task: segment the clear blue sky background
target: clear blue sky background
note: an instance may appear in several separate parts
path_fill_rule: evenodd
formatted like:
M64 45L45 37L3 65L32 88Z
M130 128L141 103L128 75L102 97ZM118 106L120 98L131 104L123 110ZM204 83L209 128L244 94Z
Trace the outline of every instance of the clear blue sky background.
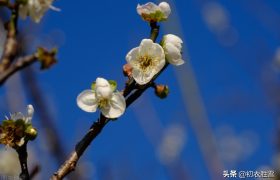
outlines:
M274 67L275 53L280 41L280 2L273 0L262 1L227 0L217 1L175 0L171 7L174 12L170 20L177 20L179 24L168 22L161 33L180 33L183 37L185 47L183 56L187 63L182 67L171 67L159 78L159 82L170 86L170 96L165 100L160 100L154 96L152 90L147 91L142 99L126 111L126 114L117 121L108 124L102 133L87 150L81 161L92 162L96 172L90 174L89 178L105 179L111 174L116 179L174 179L174 169L179 166L192 179L209 179L210 176L197 139L197 135L190 122L190 117L183 100L184 91L180 88L182 84L188 87L187 81L178 80L178 76L186 69L192 69L198 86L202 105L205 109L212 130L218 143L217 148L224 166L223 170L256 170L263 166L273 167L273 159L276 152L276 132L277 108L271 94L271 89L276 88L279 75ZM136 5L147 1L70 1L57 0L54 5L61 8L61 12L49 11L39 27L33 26L39 35L38 44L46 44L49 48L53 45L59 47L58 57L59 61L52 69L38 74L38 78L48 100L54 120L68 153L72 150L75 144L82 136L98 115L84 112L76 106L76 97L81 91L90 87L91 83L99 76L118 81L118 89L122 89L125 79L122 74L122 67L125 63L126 53L132 48L138 46L142 39L149 36L149 26L136 14ZM146 132L140 122L150 127L149 121L153 124L159 123L161 128L166 129L175 124L179 124L183 129L185 136L183 148L175 163L164 166L158 158L155 142ZM205 11L214 16L220 7L226 15L226 27L217 30L206 21L203 15ZM42 155L44 151L38 143L35 148L43 163L48 163L47 167L42 165L44 175L55 170L57 166L51 157ZM159 127L150 126L153 136L160 136ZM226 128L224 135L218 133ZM3 108L4 115L9 109ZM214 7L214 11L204 10ZM242 151L252 147L252 151ZM229 155L236 155L236 158L230 158ZM44 138L42 134L37 138ZM33 121L36 125L36 116ZM204 132L202 127L199 132ZM40 125L37 121L40 131Z

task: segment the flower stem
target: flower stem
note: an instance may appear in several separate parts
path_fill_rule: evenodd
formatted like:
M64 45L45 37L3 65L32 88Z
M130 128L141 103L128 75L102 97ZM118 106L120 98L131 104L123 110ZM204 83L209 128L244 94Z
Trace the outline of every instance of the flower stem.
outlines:
M21 167L21 174L19 176L20 179L25 180L29 180L30 178L28 169L27 160L28 155L27 150L27 143L24 143L23 145L16 149L16 150L18 154L19 159Z
M71 154L70 156L64 163L57 172L55 172L51 179L54 180L58 180L62 179L71 172L75 170L76 165L78 161L92 141L97 137L108 122L109 122L108 119L101 114L100 113L100 118L95 122L93 124L90 128L86 135L76 144L75 149Z
M151 30L150 39L154 41L155 42L158 36L160 28L159 24L158 26L156 22L151 22L150 24Z

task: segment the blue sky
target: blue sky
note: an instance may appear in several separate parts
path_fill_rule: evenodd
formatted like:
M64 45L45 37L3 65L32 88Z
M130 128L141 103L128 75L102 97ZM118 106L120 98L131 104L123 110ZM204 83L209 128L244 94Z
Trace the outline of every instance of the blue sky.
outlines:
M173 12L168 22L162 24L159 40L163 34L173 33L182 37L184 41L184 57L187 63L180 67L170 66L157 81L170 86L170 94L167 99L161 100L155 97L152 90L148 90L140 100L128 109L118 121L109 123L98 138L91 145L81 160L92 169L88 179L107 179L112 175L113 179L171 179L183 177L182 173L193 179L210 179L209 166L201 149L202 145L198 137L205 132L209 130L216 143L212 145L216 150L223 168L218 170L222 177L222 170L256 170L267 165L272 170L276 147L277 107L271 92L277 88L279 72L275 66L275 56L280 37L279 33L280 1L265 1L257 0L253 1L233 0L229 1L175 0L170 2ZM98 77L117 80L119 90L124 87L125 78L122 74L122 67L125 63L126 52L139 45L142 39L149 37L149 26L136 14L136 5L147 1L95 1L69 2L58 0L53 4L61 9L61 12L49 11L39 26L28 22L21 24L27 28L26 33L36 37L34 44L42 44L48 47L57 46L59 50L58 56L59 62L51 70L36 73L42 88L55 124L68 154L98 115L84 112L76 106L76 97L82 90L90 88L91 83ZM169 131L176 138L181 138L181 149L173 160L168 163L160 158L159 151L162 140ZM39 130L38 141L34 143L35 155L40 156L45 152L42 143L44 144L43 128L35 116L34 121ZM50 155L41 157L44 176L58 168ZM1 111L4 115L11 110L2 104ZM1 98L5 99L5 88L1 93ZM27 97L24 104L33 102ZM199 122L204 123L195 128L194 124Z

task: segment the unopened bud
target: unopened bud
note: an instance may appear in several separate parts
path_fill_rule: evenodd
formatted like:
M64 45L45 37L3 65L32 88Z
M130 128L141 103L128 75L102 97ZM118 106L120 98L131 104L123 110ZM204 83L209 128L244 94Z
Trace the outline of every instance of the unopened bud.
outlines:
M37 50L37 55L38 59L41 63L41 69L44 70L42 69L47 69L49 68L56 63L57 63L56 55L57 53L57 49L55 48L50 51L47 50L43 48L39 47Z
M155 93L159 98L163 99L167 97L169 93L169 90L168 86L164 85L156 85L155 89Z
M37 130L31 126L27 127L26 131L25 129L26 137L30 140L34 140L37 136Z
M123 74L128 77L130 77L132 74L132 69L133 69L131 65L129 64L125 64L123 67Z

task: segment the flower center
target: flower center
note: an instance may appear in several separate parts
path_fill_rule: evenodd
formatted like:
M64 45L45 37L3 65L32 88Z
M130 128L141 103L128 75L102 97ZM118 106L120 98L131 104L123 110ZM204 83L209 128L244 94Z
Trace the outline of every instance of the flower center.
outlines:
M145 70L149 67L153 65L153 59L151 57L147 56L141 56L139 59L140 64L139 64L141 69Z
M98 106L99 108L103 108L107 107L109 103L109 99L105 98L102 98L98 100Z

